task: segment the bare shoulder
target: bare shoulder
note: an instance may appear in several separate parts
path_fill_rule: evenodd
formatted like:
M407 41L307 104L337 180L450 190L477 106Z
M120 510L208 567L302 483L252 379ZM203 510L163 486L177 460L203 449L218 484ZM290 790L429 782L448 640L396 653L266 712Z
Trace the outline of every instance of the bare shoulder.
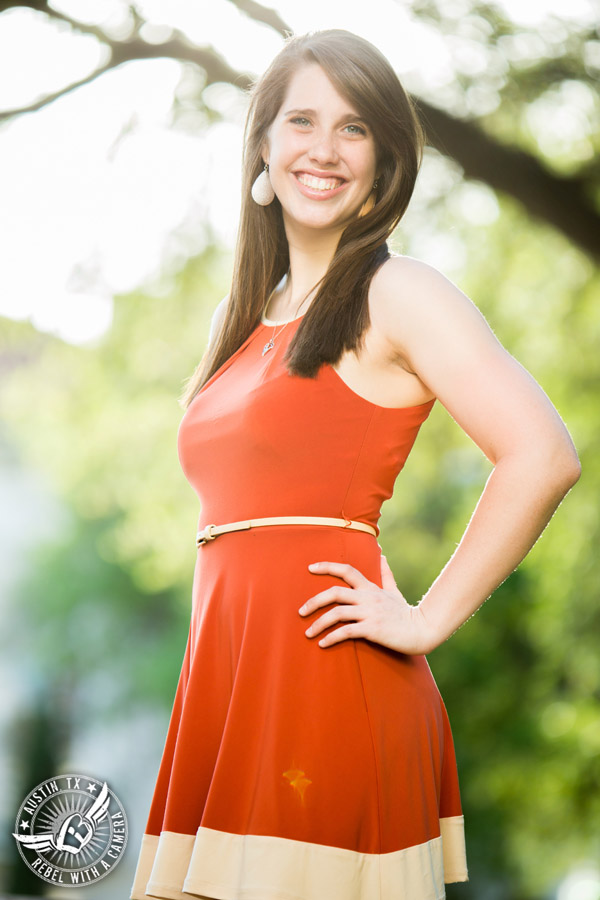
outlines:
M394 286L398 289L411 286L411 282L415 282L417 289L427 284L445 284L453 286L458 290L451 280L432 265L416 258L406 255L393 254L380 266L374 277L389 287Z
M372 314L376 325L383 328L388 335L402 347L412 335L422 337L424 329L443 323L446 328L453 322L457 327L466 318L474 322L479 320L483 327L485 323L482 314L470 298L444 274L430 264L410 256L392 256L376 271L373 281Z
M208 344L211 345L219 331L226 314L227 303L230 295L228 294L220 300L215 309L212 315L209 330Z

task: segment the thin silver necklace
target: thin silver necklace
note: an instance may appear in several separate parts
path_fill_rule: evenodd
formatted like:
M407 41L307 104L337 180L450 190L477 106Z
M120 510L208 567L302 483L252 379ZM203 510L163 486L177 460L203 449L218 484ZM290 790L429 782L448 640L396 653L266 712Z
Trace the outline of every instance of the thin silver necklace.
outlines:
M269 350L273 349L274 345L274 339L276 335L276 332L274 328L273 334L268 342L264 346L262 352L263 357ZM287 323L283 323L283 327L281 329L282 332L284 328L290 322L285 322ZM275 329L276 328L279 323L275 323Z
M274 339L277 333L276 329L279 324L283 324L279 333L281 333L287 324L294 320L294 319L281 323L275 322L274 331L269 341L264 346L262 352L262 357L270 350L274 348ZM277 284L270 294L263 310L263 315L266 310L277 287ZM301 302L296 311L297 312L306 300L309 295L306 296ZM289 272L288 270L287 276L289 276Z

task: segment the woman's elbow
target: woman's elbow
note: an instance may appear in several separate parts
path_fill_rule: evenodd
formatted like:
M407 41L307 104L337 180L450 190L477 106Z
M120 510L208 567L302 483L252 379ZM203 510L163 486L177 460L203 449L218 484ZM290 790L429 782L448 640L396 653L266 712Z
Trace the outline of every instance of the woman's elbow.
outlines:
M535 473L535 477L546 485L549 490L561 496L566 495L579 479L582 471L581 464L574 445L570 442L559 442L553 445L531 445L527 448L522 450L522 458L525 466L530 473Z
M566 494L580 478L582 469L578 454L572 438L564 426L552 438L548 438L545 445L547 470L556 484L557 488Z
M558 448L555 453L551 462L551 466L553 477L556 481L559 488L562 488L565 494L576 484L581 475L582 469L580 460L574 446L571 444L566 447L564 445Z
M567 489L569 489L578 481L581 476L582 469L580 460L576 452L573 453L568 461L566 460L563 467L565 480L567 485Z

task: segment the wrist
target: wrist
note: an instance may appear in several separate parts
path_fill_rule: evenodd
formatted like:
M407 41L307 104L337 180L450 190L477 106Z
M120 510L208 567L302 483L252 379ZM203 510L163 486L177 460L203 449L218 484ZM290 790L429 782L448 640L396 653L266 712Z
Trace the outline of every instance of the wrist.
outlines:
M447 640L447 637L441 633L440 629L435 617L427 607L425 595L415 608L422 620L425 637L425 644L427 649L424 650L425 655L430 653Z

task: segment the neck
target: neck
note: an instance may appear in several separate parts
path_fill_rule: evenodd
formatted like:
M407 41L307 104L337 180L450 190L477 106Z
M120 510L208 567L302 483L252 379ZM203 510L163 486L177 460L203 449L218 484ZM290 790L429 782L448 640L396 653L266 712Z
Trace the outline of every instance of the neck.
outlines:
M311 302L311 296L306 296L315 293L317 284L325 274L334 255L341 235L341 230L329 231L313 228L300 230L286 225L286 234L288 242L290 267L285 289L285 307L294 315L306 312Z

